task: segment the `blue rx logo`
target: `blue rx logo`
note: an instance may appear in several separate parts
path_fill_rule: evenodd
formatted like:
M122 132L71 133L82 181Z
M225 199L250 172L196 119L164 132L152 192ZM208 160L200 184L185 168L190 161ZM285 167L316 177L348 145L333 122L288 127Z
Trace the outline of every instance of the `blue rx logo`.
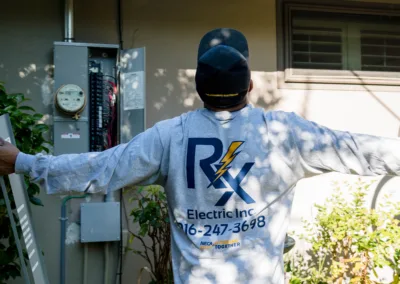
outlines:
M241 183L252 167L255 163L246 163L239 172L236 177L232 177L229 172L230 166L229 166L240 152L236 152L240 146L245 142L241 141L235 141L231 143L226 153L223 155L223 144L218 138L189 138L187 158L187 178L188 188L195 188L195 164L196 146L212 146L214 149L214 153L207 158L200 160L200 167L209 180L210 183L208 187L213 186L218 189L223 189L228 188L222 180L222 179L228 183L233 190L234 191L226 191L218 201L215 206L224 206L235 191L247 204L256 203L243 189L240 185Z

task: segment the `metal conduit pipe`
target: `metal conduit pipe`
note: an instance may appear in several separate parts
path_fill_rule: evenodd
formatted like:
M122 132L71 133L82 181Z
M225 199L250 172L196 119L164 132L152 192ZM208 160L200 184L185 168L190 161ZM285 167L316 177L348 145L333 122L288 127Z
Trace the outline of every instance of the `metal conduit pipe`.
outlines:
M88 252L88 245L86 242L84 245L84 257L83 274L83 284L88 284Z
M104 277L103 275L104 284L109 284L110 282L110 250L110 246L109 242L106 242L104 245ZM114 194L113 192L107 192L104 202L113 202L115 201Z
M89 194L85 194L83 195L73 196L69 196L65 197L62 201L61 210L61 215L60 219L61 223L60 246L60 259L59 263L60 267L60 275L59 283L61 284L65 284L66 279L65 275L66 275L65 254L65 250L66 228L66 224L68 219L66 206L68 201L72 199L80 199L85 198L90 195Z
M73 4L74 4L73 0L65 0L64 22L64 41L67 42L73 42L74 40L74 9Z

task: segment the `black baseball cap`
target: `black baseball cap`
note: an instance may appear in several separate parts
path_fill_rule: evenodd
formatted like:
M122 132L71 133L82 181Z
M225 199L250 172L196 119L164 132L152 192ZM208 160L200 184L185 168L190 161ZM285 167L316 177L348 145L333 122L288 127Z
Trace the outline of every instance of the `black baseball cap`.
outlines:
M244 101L248 92L251 77L248 63L249 53L247 41L244 35L240 32L236 30L227 28L220 28L211 31L204 35L200 42L198 52L198 61L195 80L196 82L196 89L203 101L209 105L219 108L230 108L238 105Z

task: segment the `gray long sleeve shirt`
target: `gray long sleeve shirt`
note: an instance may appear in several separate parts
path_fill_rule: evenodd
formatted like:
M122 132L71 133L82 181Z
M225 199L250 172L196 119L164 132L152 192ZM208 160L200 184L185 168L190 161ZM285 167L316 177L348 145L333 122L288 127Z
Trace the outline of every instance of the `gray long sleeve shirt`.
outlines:
M264 283L283 283L283 248L293 197L293 187L302 178L333 171L349 174L368 175L400 175L400 140L332 130L301 118L293 113L278 111L265 111L249 105L239 111L233 112L215 112L205 109L199 109L159 123L128 142L103 152L54 156L18 154L15 172L27 174L50 194L69 191L106 192L116 190L128 185L159 183L166 189L172 232L172 252L175 283L205 284Z

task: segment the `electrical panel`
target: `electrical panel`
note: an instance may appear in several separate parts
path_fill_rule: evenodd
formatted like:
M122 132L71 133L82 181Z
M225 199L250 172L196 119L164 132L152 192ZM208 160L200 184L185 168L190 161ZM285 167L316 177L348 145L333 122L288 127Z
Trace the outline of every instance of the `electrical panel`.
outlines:
M55 66L54 81L55 96L54 105L53 130L54 154L82 153L92 151L101 151L121 143L126 143L135 136L145 130L146 83L145 76L145 49L141 48L125 50L118 50L118 45L59 42L54 42L54 62Z
M53 131L54 155L103 151L119 144L127 142L145 129L145 91L144 48L120 51L118 45L78 43L74 42L54 42L54 62L55 66L54 81L55 96L54 103ZM103 202L100 196L96 195L92 198L90 203L81 203L81 242L118 241L120 236L119 219L119 202Z
M114 146L118 143L118 120L117 79L118 45L71 43L60 42L55 44L54 50L56 99L54 103L54 155L101 151Z
M89 60L89 98L90 96L89 127L90 131L89 148L90 152L101 151L112 147L117 144L117 107L116 103L117 85L117 74L114 60L105 60L109 55L98 49L92 49ZM111 54L114 58L117 55Z

